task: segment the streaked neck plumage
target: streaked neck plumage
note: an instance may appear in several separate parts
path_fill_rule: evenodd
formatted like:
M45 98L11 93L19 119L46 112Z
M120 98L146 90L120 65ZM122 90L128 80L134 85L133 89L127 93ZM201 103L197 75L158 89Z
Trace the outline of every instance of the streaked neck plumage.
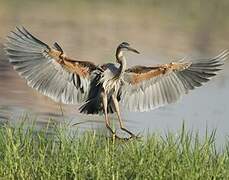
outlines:
M126 69L126 59L122 50L118 48L116 52L116 59L117 63L121 64L120 65L119 70L119 76L118 74L119 78Z

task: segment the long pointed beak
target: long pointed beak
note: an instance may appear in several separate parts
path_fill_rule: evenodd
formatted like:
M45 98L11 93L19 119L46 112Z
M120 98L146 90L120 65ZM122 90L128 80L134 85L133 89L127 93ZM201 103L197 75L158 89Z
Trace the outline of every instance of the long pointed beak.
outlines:
M135 53L140 54L140 52L133 48L129 47L128 46L128 50L129 50Z

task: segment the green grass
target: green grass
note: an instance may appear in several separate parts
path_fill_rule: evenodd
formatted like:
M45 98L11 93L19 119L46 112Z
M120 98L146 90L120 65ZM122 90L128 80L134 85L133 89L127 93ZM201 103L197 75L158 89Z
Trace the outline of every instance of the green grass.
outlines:
M76 134L70 136L66 128L59 127L54 129L52 133L47 133L47 128L36 132L34 128L22 126L15 128L5 125L0 128L0 178L5 179L205 179L229 179L229 145L225 143L224 150L217 152L214 138L215 132L202 139L196 134L186 131L184 126L178 136L170 133L164 137L154 134L147 137L142 140L133 140L125 142L119 141L112 141L106 138L102 135L91 132L87 132L80 136Z

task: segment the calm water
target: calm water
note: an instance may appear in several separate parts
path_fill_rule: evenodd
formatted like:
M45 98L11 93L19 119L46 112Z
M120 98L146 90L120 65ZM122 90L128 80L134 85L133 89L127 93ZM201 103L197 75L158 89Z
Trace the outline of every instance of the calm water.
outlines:
M197 58L214 56L221 50L229 47L229 23L228 2L223 0L220 4L215 1L205 4L198 1L189 2L189 4L178 1L166 4L159 1L137 3L137 1L125 1L125 3L106 3L102 1L96 1L92 3L80 1L67 4L60 1L56 2L26 2L19 4L15 1L0 1L0 119L9 122L16 122L25 113L31 113L39 126L44 126L50 117L61 123L62 121L72 124L79 122L86 122L78 126L82 129L104 127L103 117L81 115L77 110L79 106L69 106L57 104L48 98L41 95L27 86L24 80L20 78L8 63L3 51L2 46L8 33L17 25L23 25L44 41L50 44L57 40L69 56L81 59L89 60L99 63L114 61L114 54L116 46L123 41L129 41L142 55L128 55L128 66L139 64L150 65L164 63L184 57L193 59ZM189 129L198 130L204 135L206 127L210 130L217 128L217 141L222 142L229 133L229 62L226 62L225 69L219 75L206 85L186 95L180 102L148 112L142 113L122 112L126 125L136 133L154 132L156 131L165 132L169 130L176 132L180 128L183 121Z

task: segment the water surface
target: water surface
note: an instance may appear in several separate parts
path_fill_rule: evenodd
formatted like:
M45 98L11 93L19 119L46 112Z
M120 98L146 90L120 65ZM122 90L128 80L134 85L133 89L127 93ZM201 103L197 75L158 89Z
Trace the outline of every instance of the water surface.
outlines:
M50 117L60 123L65 122L72 124L79 122L90 121L78 126L83 129L104 127L103 117L95 116L87 116L79 114L78 106L61 105L38 93L27 86L25 81L19 77L9 64L2 48L8 33L17 25L23 25L44 41L50 44L56 41L61 45L68 55L80 59L93 61L97 63L114 62L114 54L116 46L123 41L127 41L140 51L141 55L128 54L128 66L139 64L144 65L151 65L169 62L184 57L191 59L214 56L222 50L229 47L229 17L227 1L213 1L206 3L195 1L185 3L178 1L163 3L159 1L132 1L116 2L94 1L90 3L86 1L70 1L66 3L59 1L55 2L51 1L43 2L29 1L31 2L22 1L19 5L17 1L0 1L0 8L0 119L5 122L16 122L22 114L31 113L39 126L45 126ZM229 131L229 64L227 61L224 69L219 75L206 85L193 91L183 98L180 102L152 111L140 113L121 111L127 127L135 132L165 132L169 130L177 132L184 120L187 127L195 131L199 130L200 134L204 135L206 127L210 130L217 128L217 140L222 143ZM112 119L117 120L113 115Z

